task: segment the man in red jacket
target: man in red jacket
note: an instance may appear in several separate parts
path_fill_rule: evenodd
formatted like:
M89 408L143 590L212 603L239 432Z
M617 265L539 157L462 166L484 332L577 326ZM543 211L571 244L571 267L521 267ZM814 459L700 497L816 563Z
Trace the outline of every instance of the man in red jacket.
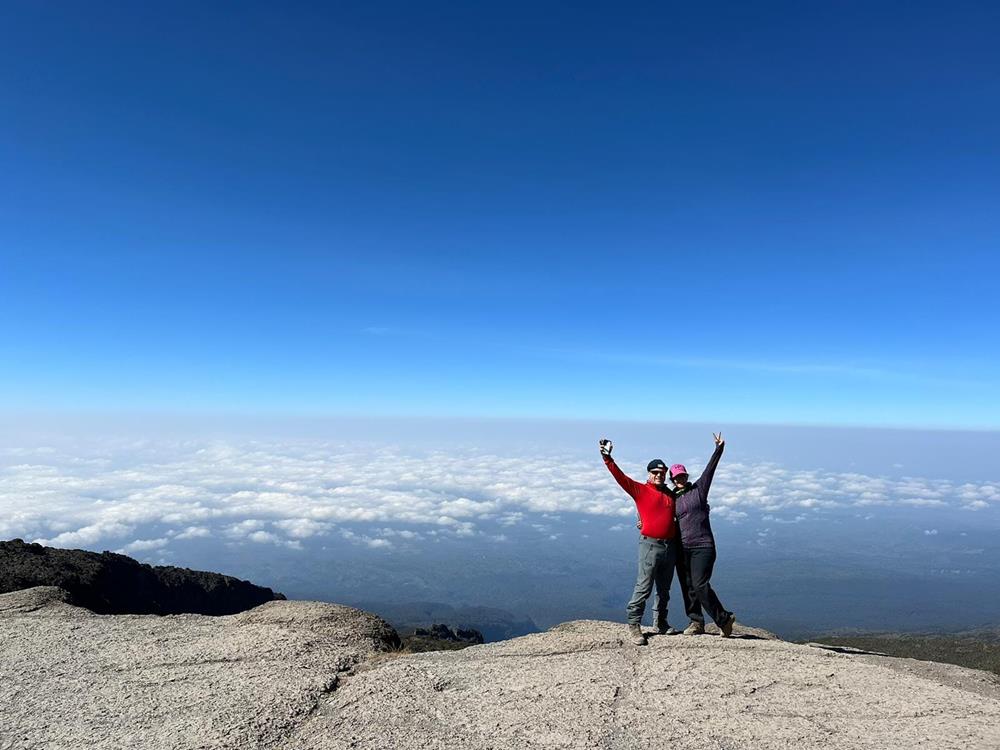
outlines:
M655 584L658 594L657 601L656 626L659 633L676 633L667 622L667 606L677 553L677 536L675 526L674 497L665 484L667 468L663 460L655 459L647 465L648 478L646 484L640 484L623 473L611 456L613 446L610 440L602 439L599 443L601 453L611 474L622 488L635 502L642 524L642 533L639 544L638 573L633 595L627 606L630 638L635 645L646 645L646 638L641 629L641 622L646 604Z

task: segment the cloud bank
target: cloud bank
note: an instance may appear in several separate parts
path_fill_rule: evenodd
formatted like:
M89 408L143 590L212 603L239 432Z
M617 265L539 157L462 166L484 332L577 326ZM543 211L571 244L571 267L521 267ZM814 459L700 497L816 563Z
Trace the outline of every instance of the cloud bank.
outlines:
M55 546L115 549L140 556L166 548L175 540L217 539L230 544L277 545L294 551L312 538L331 537L375 549L403 540L413 541L442 536L460 538L482 535L498 544L506 538L496 527L536 523L540 514L578 513L607 520L606 529L630 528L634 509L596 456L585 458L559 454L522 456L491 453L417 451L384 444L351 445L320 441L103 441L96 443L0 449L0 538L19 537ZM722 461L712 492L713 517L729 523L755 516L769 522L798 523L810 513L878 506L956 508L971 511L1000 508L1000 483L963 484L920 478L891 479L854 473L791 470L775 464L729 463ZM641 467L624 464L623 468L641 479Z

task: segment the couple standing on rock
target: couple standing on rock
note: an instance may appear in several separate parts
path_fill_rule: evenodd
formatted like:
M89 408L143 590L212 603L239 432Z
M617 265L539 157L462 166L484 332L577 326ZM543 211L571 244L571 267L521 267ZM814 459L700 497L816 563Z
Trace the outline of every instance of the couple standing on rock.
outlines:
M630 637L636 645L646 645L641 623L647 600L655 587L657 591L655 603L657 632L661 634L678 634L667 622L667 604L675 567L678 572L686 613L690 622L683 634L696 635L705 633L703 610L707 610L726 638L730 637L736 616L724 608L709 583L716 558L714 538L710 525L707 499L713 477L726 443L720 434L712 434L717 448L697 481L690 483L687 469L681 464L675 464L668 469L672 487L665 484L668 470L663 460L655 459L647 465L648 478L645 484L640 484L623 473L611 456L613 443L603 438L599 444L604 461L615 480L634 501L638 511L641 534L639 542L638 574L633 594L627 606Z

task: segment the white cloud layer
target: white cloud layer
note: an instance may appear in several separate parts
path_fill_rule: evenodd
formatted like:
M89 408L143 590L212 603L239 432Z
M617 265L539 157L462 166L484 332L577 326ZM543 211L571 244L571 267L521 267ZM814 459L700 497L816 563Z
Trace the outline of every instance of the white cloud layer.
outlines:
M160 550L175 540L217 537L227 543L275 544L299 550L303 540L335 534L352 543L375 548L442 535L470 537L483 533L497 542L495 524L513 526L537 521L537 514L573 512L610 518L610 529L629 528L635 510L598 460L555 455L520 457L475 452L419 453L378 444L360 448L315 441L290 442L107 441L101 443L57 448L49 446L0 450L0 538L20 537L62 547L115 548L131 553ZM852 473L792 470L773 464L743 464L722 462L712 493L713 518L735 522L753 516L788 524L805 519L804 513L831 509L900 506L978 510L1000 507L1000 483L972 484L913 478L891 479ZM495 525L487 532L479 527L488 522ZM640 477L640 468L624 466Z

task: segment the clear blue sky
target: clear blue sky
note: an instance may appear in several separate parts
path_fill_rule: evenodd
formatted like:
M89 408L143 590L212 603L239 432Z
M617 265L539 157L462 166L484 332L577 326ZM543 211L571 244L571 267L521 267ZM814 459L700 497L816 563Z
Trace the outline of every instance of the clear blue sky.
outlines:
M0 20L0 403L3 409L227 410L277 412L686 419L1000 428L997 276L1000 259L1000 6L995 3L647 3L631 5L568 3L42 3L4 2Z

